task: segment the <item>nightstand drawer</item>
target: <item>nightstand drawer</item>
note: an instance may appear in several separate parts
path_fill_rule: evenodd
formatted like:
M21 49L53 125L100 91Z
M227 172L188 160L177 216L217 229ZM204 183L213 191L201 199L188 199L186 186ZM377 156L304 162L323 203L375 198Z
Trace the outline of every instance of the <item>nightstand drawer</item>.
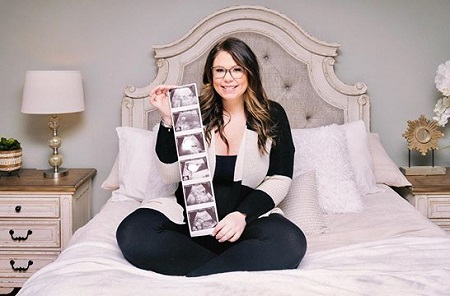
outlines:
M432 196L427 199L428 201L428 218L449 218L450 216L450 197L432 197Z
M60 253L29 252L31 253L4 254L0 254L0 274L5 277L5 273L9 275L9 277L29 277L33 273L55 260Z
M59 217L59 198L46 198L38 197L34 198L26 197L1 197L0 202L0 218L55 218Z
M450 219L437 219L432 221L434 222L439 226L446 231L450 233Z
M60 247L60 223L58 220L28 221L18 221L9 220L5 221L0 221L0 247L6 248L29 247Z

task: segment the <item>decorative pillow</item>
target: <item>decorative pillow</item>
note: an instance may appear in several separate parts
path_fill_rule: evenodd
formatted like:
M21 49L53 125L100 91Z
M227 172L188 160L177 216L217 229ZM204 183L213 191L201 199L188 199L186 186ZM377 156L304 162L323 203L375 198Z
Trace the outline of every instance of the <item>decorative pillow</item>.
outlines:
M318 200L316 182L316 175L314 171L310 171L293 178L290 189L286 197L278 206L284 213L286 217L299 227L304 232L307 237L321 234L326 232L326 226L322 211L319 204Z
M373 162L369 147L367 133L365 123L361 120L351 122L341 125L345 133L350 161L355 178L356 185L359 193L361 196L372 193L379 192L380 190L376 185L376 178L375 178Z
M174 194L178 184L165 184L156 169L156 155L155 151L156 137L156 132L132 127L119 127L116 128L119 139L119 155L118 160L119 181L120 187L114 193L141 201L157 197L168 196Z
M411 186L411 184L401 172L398 167L395 163L389 156L381 142L379 135L376 133L370 133L368 138L369 140L369 147L373 161L374 167L374 171L377 183L383 183L389 186L400 187Z
M316 173L319 204L325 213L337 213L360 212L363 208L363 204L358 192L349 158L345 134L342 128L335 124L326 126L307 129L296 129L292 130L294 142L296 148L294 164L294 177L314 169Z

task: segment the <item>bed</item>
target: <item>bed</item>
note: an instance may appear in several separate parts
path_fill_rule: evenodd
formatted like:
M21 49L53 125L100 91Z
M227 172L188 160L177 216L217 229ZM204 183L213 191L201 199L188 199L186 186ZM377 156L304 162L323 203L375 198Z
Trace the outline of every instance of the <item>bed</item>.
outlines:
M246 6L234 6L219 11L203 19L180 39L170 44L153 47L158 71L156 78L146 86L127 86L122 103L122 126L117 128L119 153L108 177L101 186L111 191L111 197L94 218L74 233L69 245L55 261L36 272L24 285L18 295L24 296L117 295L406 295L450 295L450 238L448 234L422 216L393 189L410 185L386 152L379 135L370 130L370 101L365 83L346 84L337 77L334 70L340 44L321 41L309 35L297 24L281 13L264 7ZM249 272L234 272L195 278L163 275L135 268L124 259L115 241L115 231L118 224L126 215L138 207L152 205L157 208L158 200L172 193L176 185L162 183L154 168L155 160L153 150L155 135L154 128L160 120L158 113L149 105L148 96L150 89L161 83L180 85L200 82L203 63L211 45L225 36L235 36L247 42L257 55L261 65L264 84L269 97L281 103L287 111L296 147L293 182L287 197L279 206L287 217L303 229L308 239L308 250L298 269L292 270Z

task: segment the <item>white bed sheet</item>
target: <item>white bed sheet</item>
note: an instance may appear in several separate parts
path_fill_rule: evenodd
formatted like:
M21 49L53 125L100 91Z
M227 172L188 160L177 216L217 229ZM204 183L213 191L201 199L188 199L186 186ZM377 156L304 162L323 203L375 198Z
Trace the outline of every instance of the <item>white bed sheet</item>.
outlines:
M136 202L108 202L99 213L85 226L75 233L69 246L56 261L37 272L23 287L18 295L48 296L97 295L239 295L450 295L450 236L420 215L414 208L388 187L383 187L383 192L365 196L366 209L363 213L334 215L326 215L327 233L308 238L309 246L307 254L297 270L253 272L234 272L196 278L166 276L135 268L124 259L116 244L115 231L118 224L130 211L140 205Z

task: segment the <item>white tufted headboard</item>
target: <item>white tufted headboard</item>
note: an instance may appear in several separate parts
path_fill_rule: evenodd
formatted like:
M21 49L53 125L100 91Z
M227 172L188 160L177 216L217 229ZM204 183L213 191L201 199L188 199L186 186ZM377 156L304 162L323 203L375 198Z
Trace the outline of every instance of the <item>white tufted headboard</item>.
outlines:
M360 82L353 85L346 84L337 78L333 69L339 44L320 41L308 34L294 22L280 13L263 7L247 6L234 6L219 11L203 19L182 38L170 44L154 46L156 62L158 67L157 77L149 84L143 87L127 86L122 103L122 125L150 129L160 120L159 115L148 102L149 91L156 85L163 84L180 85L195 82L200 87L205 60L210 48L219 40L228 36L234 36L240 38L248 44L258 57L264 86L269 98L282 104L287 112L292 128L310 128L335 123L339 124L360 119L364 120L366 127L370 131L370 101L366 94L367 88L365 84Z

